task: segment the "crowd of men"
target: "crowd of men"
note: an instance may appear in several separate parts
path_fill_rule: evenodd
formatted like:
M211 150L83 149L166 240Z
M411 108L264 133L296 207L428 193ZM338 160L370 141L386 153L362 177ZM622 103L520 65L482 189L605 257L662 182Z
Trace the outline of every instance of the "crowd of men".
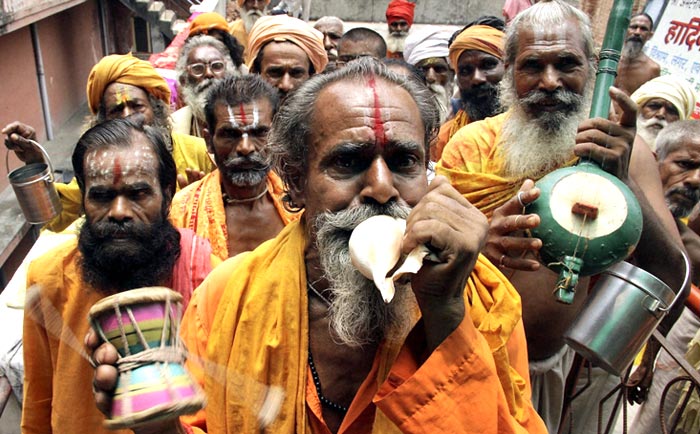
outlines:
M180 329L189 356L186 367L207 396L206 408L194 415L157 419L121 433L390 433L399 432L518 433L597 432L597 419L617 416L615 408L597 405L622 380L588 363L592 385L581 399L574 399L567 385L579 371L578 358L562 338L587 299L591 278L580 277L572 305L558 303L552 294L558 277L537 259L543 241L528 235L542 220L524 209L541 195L537 180L586 156L629 187L640 203L644 221L641 239L628 260L654 275L684 297L684 255L691 257L693 285L700 283L700 240L688 218L700 200L700 124L691 118L698 98L690 83L664 74L641 50L654 28L648 14L632 15L611 100L611 117L588 119L598 58L588 17L564 0L547 0L508 7L507 19L481 16L453 34L436 29L412 30L415 2L391 0L386 8L388 38L368 28L346 29L339 17L322 17L313 25L287 15L267 15L268 0L237 0L239 18L231 24L215 12L195 16L176 65L178 104L171 115L171 89L150 63L127 54L106 56L94 66L87 81L87 100L93 116L71 157L76 179L57 188L64 211L45 227L53 232L76 227L76 237L30 264L24 325L25 376L22 433L104 433L118 376L116 348L99 340L86 319L90 307L105 296L136 288L165 285L181 294L186 308ZM348 242L355 226L377 214L406 220L402 255L423 244L431 253L417 272L396 282L396 296L389 304L352 263ZM629 380L630 398L644 403L631 432L659 432L660 391L677 371L663 350L655 367L659 344L650 339L640 365ZM700 308L675 306L659 327L681 353L700 337ZM2 129L7 145L27 164L42 159L26 140L37 138L33 127L15 120ZM271 409L265 389L280 395Z

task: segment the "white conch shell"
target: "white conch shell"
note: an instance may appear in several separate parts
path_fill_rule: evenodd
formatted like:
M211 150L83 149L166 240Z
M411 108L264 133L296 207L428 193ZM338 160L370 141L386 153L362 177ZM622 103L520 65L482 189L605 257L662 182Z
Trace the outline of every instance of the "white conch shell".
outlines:
M385 215L378 215L369 218L357 226L352 233L349 242L349 251L353 265L366 277L373 280L383 299L388 304L393 298L395 293L394 282L403 274L416 272L421 268L424 257L431 252L424 244L416 247L406 258L401 267L388 278L388 273L395 267L401 256L401 247L406 225L405 220Z

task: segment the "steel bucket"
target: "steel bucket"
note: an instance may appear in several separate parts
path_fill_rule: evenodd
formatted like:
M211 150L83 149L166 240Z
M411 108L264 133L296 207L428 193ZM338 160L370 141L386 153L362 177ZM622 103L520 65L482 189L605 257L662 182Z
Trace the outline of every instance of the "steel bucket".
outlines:
M9 151L6 155L6 164L9 180L21 209L27 221L32 224L42 224L49 221L61 212L62 206L54 184L53 169L48 155L43 147L33 140L26 140L41 150L45 163L28 164L9 172L9 163L8 159Z
M661 280L642 269L623 261L612 266L602 273L577 318L564 335L565 342L577 352L590 361L611 373L620 376L627 369L659 323L675 301L676 294ZM689 267L684 254L687 269Z

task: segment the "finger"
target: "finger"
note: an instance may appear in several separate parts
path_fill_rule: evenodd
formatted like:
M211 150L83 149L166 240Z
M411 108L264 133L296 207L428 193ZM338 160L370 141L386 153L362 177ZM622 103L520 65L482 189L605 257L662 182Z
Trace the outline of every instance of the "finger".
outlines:
M94 393L94 397L96 406L100 412L107 416L111 415L112 394L96 390Z
M540 217L536 214L529 214L525 215L521 214L516 214L503 219L500 230L498 232L505 234L521 230L535 229L540 223Z
M119 357L116 348L112 345L108 343L103 343L94 351L93 355L95 362L99 365L115 365Z
M535 184L533 180L527 179L521 186L517 194L507 201L506 201L504 205L494 212L494 217L501 215L505 216L523 213L523 208L538 198L540 194L539 188L535 187Z
M635 127L637 118L637 105L630 97L621 90L615 87L610 87L609 92L610 96L620 107L623 110L619 120L619 125L626 127Z
M188 185L188 181L186 177L184 175L180 174L178 174L177 177L177 182L180 189L181 189L187 186Z
M98 392L111 392L115 389L117 381L118 373L117 368L112 365L105 365L103 364L98 366L95 370L93 385Z
M531 259L516 257L512 257L505 255L503 255L499 262L499 268L508 268L516 270L529 271L535 271L539 269L541 265L538 261Z

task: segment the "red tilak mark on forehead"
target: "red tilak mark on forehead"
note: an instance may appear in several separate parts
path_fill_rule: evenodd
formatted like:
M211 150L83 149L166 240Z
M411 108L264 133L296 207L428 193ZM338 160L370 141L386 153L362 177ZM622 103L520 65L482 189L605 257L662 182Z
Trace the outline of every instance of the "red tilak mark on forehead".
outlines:
M379 146L384 147L386 144L386 138L384 130L384 124L381 117L381 107L379 102L379 98L377 93L376 82L375 78L371 77L368 82L369 85L372 90L373 94L374 102L374 124L373 128L375 136L375 141Z
M122 175L122 170L119 159L120 158L116 157L114 163L113 180L113 184L117 184L120 182Z
M247 123L246 115L245 112L244 105L241 103L239 107L241 120L242 124L246 125Z

